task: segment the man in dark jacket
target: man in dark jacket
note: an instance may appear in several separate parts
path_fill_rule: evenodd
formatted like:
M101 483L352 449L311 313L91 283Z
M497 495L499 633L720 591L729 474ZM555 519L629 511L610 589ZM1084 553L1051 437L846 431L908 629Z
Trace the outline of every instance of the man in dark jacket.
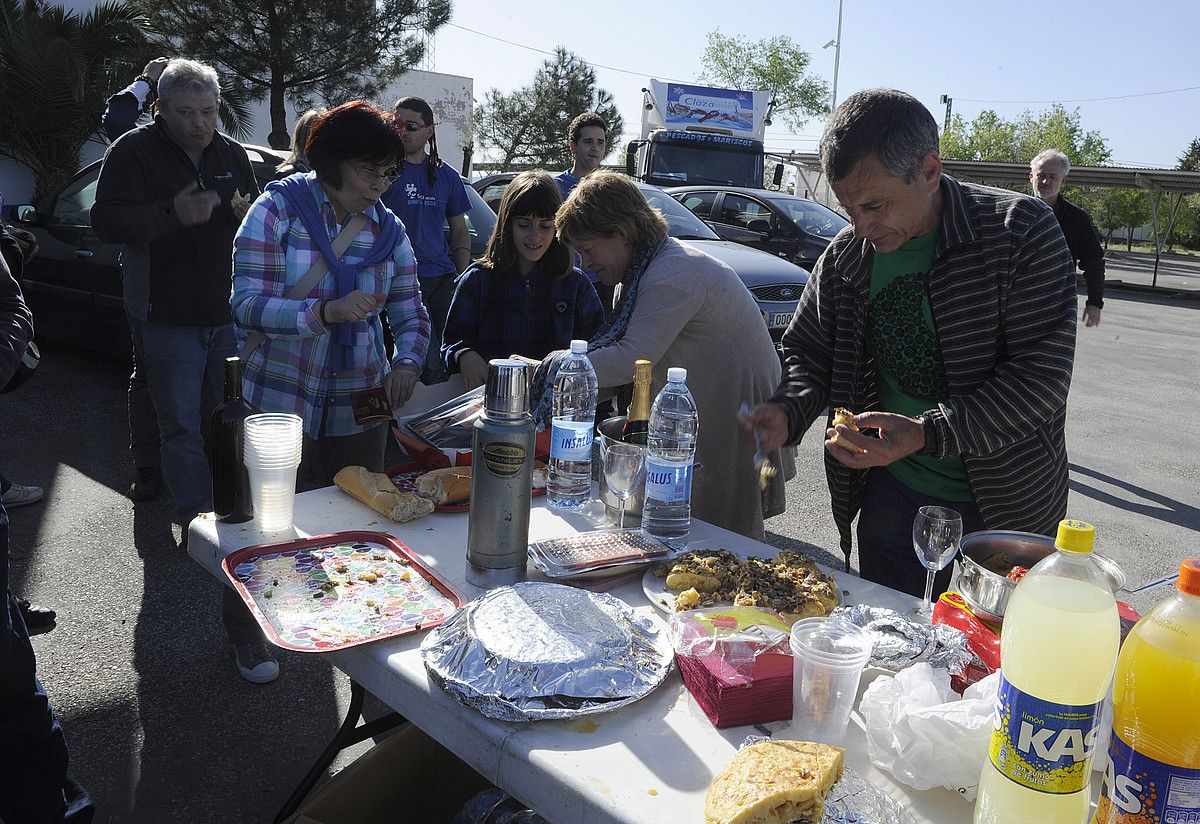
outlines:
M91 215L94 232L103 240L123 243L122 264L124 298L134 339L141 337L146 378L159 423L163 477L175 500L175 517L186 545L188 525L198 512L212 511L212 482L201 430L222 393L224 360L237 352L230 303L233 237L258 189L247 153L237 142L215 131L220 102L218 77L211 67L186 59L170 60L158 81L157 113L153 122L125 133L110 147L103 162ZM257 683L275 679L279 669L244 607L227 598L225 621L242 676Z
M67 777L68 753L63 733L37 675L35 657L19 604L9 588L9 554L8 517L0 502L0 820L15 822L65 822L69 824L86 824L94 818L94 807L86 791ZM17 282L0 256L0 386L5 385L14 374L33 334L32 319Z
M1103 304L1105 269L1104 251L1091 218L1084 210L1069 202L1060 194L1070 172L1070 163L1066 155L1056 149L1045 149L1031 160L1030 178L1035 195L1050 207L1058 220L1074 262L1083 273L1087 291L1087 297L1082 317L1086 327L1099 326Z
M941 173L938 126L929 111L910 95L890 90L870 90L851 96L833 115L819 145L823 171L853 224L839 233L817 263L783 341L784 380L772 401L755 408L742 425L760 430L764 452L798 440L827 408L847 407L861 433L830 418L824 445L833 512L849 567L852 522L856 518L861 577L921 596L926 575L913 550L911 525L920 506L940 505L960 512L964 531L1008 529L1052 534L1066 507L1068 471L1064 433L1066 400L1073 366L1076 297L1069 253L1052 212L1036 199L1005 191L960 183ZM948 566L937 583L939 592L949 583Z

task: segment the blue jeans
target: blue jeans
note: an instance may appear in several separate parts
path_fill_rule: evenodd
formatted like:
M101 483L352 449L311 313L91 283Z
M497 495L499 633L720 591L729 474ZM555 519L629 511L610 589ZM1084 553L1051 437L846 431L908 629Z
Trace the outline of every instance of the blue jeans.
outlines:
M424 367L421 377L421 382L427 385L444 382L448 377L441 353L444 330L455 287L456 276L452 273L440 276L418 278L422 301L429 314L431 322L431 337Z
M45 691L37 677L35 657L17 601L9 589L9 547L7 514L0 503L0 664L0 819L11 824L47 824L61 822L68 824L87 824L94 817L94 807L86 791L67 777L68 753L62 729L51 707Z
M920 598L924 595L926 571L917 558L913 544L912 531L913 523L919 507L932 505L941 506L957 511L962 517L964 535L984 528L974 501L964 502L947 501L923 494L901 483L885 468L872 468L869 473L863 502L857 525L860 577ZM949 586L952 572L951 563L935 576L933 596L935 601Z
M175 500L175 520L185 529L196 513L212 510L212 483L203 434L213 407L223 396L224 360L237 354L233 323L215 327L161 324L131 319L134 334L141 333L145 362L145 376L156 411L161 443L160 452L163 477Z

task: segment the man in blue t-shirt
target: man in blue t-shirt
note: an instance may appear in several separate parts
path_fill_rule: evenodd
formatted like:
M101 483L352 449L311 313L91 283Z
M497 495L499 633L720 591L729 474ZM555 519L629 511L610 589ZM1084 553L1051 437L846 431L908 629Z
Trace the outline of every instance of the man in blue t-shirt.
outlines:
M469 267L471 260L470 238L465 216L470 206L461 176L452 168L444 164L438 155L432 110L426 101L417 97L404 97L395 104L395 124L404 144L405 158L397 180L382 197L383 201L403 222L415 254L422 300L430 315L433 333L421 379L426 385L444 381L447 377L440 355L443 332L454 288L455 276ZM449 244L442 227L449 222Z
M573 160L572 168L554 176L564 201L581 180L596 170L608 152L606 121L597 112L585 112L575 117L568 128L568 144ZM599 295L604 308L606 318L611 313L614 287L605 286L593 272L583 269Z

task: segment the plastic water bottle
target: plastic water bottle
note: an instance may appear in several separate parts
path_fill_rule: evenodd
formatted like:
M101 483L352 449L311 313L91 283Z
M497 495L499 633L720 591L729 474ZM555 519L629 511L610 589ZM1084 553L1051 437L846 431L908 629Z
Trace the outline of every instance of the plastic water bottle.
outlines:
M1116 663L1120 629L1115 598L1103 569L1093 560L1094 526L1081 521L1065 520L1059 524L1055 553L1034 565L1017 586L1006 606L1001 637L1001 679L988 758L982 767L974 824L1078 824L1087 820L1090 803L1090 777L1097 736L1100 705L1107 694Z
M658 395L651 410L649 425L646 480L641 529L674 548L682 548L686 543L690 529L692 476L698 429L698 416L695 402L686 385L687 369L675 367L668 369L668 382Z
M587 354L587 341L571 340L570 354L560 365L554 385L551 444L547 492L550 506L562 509L581 509L588 501L591 493L593 437L597 402L597 378Z
M1200 714L1196 705L1200 692L1200 558L1188 558L1181 563L1176 593L1156 606L1136 624L1125 641L1118 658L1113 693L1113 726L1103 787L1093 824L1120 824L1124 822L1200 822Z

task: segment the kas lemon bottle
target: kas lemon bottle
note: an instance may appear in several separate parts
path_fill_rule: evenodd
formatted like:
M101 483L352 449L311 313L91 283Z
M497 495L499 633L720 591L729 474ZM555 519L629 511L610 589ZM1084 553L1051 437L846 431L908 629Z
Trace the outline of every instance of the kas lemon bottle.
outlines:
M1113 692L1113 729L1101 798L1092 824L1158 824L1200 822L1200 557L1183 560L1177 585L1178 592L1162 602L1137 623L1125 641L1118 659Z
M1064 520L1059 525L1056 543L1057 552L1036 564L1016 587L1006 606L1001 635L1001 679L988 758L982 769L974 817L975 824L1084 824L1089 813L1091 764L1094 754L1099 708L1112 680L1119 643L1119 620L1115 599L1106 575L1092 557L1094 526L1080 521Z

